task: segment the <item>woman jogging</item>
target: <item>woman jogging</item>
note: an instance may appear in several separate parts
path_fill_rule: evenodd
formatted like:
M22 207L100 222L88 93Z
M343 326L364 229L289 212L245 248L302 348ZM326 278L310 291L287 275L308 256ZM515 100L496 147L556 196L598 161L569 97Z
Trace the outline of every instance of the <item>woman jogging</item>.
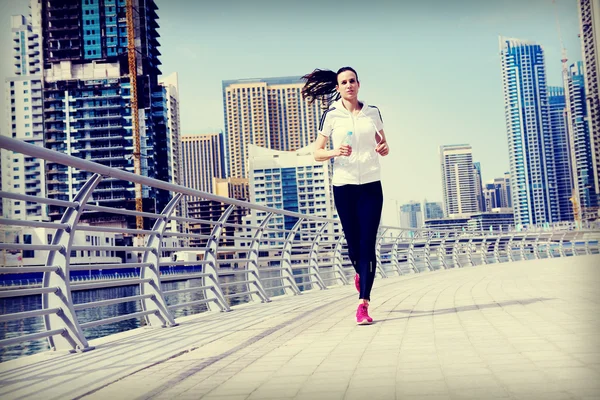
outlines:
M303 97L312 102L319 98L331 105L324 113L319 124L319 130L315 144L314 158L318 161L326 161L334 157L333 190L335 204L347 242L349 257L356 272L355 284L359 294L359 303L356 315L357 325L369 324L373 321L368 312L371 291L376 271L376 243L383 203L383 198L378 155L385 156L389 153L380 112L376 107L358 100L360 85L356 71L348 66L335 71L317 69L302 78L307 80L302 90ZM333 150L326 150L329 137L333 142Z

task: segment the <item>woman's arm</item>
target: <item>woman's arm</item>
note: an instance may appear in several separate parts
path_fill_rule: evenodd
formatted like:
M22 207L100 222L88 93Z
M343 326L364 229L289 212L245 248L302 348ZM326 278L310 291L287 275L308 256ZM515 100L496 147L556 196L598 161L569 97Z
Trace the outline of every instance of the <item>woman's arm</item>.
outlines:
M314 152L314 157L316 161L326 161L332 158L340 156L348 156L352 153L352 148L348 145L342 144L339 149L330 150L326 150L325 147L328 141L329 137L319 134L314 144L315 147Z
M389 154L389 148L385 135L384 130L382 129L376 134L377 146L375 150L378 153L382 156L385 156Z

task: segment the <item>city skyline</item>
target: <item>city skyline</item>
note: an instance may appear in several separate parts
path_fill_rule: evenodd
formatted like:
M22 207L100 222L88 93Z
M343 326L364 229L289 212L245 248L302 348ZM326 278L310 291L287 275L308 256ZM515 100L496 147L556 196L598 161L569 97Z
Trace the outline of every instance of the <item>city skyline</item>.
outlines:
M323 23L335 10L331 3L319 8L319 14L312 14L310 7L294 5L259 4L254 11L241 6L234 9L226 4L195 5L186 2L187 10L159 0L162 70L164 75L179 71L182 133L223 129L221 86L223 80L261 76L286 76L306 73L317 67L335 69L344 65L352 65L358 70L362 85L361 97L381 108L391 149L391 155L382 160L385 201L384 222L395 222L394 200L406 202L413 198L442 199L441 184L436 161L436 146L448 143L470 143L479 159L485 160L482 169L484 182L499 176L508 169L506 134L502 110L501 76L498 66L497 38L501 34L535 40L545 46L549 85L560 84L560 50L551 1L505 2L496 5L465 1L450 5L436 2L433 10L432 5L403 3L392 6L376 3L377 14L384 22L393 17L398 28L386 28L380 32L375 24L367 28L357 25L352 28L360 33L357 45L345 50L325 46L334 32L345 29L344 16L356 16L354 9L338 10L339 18ZM571 61L581 60L581 45L577 36L579 29L577 2L558 0L557 5L563 36ZM3 15L27 14L26 4L7 1L2 4ZM313 29L308 36L297 36L299 26L288 24L294 11ZM217 37L213 35L224 14L228 16L228 28ZM260 29L262 21L270 21L269 29ZM398 171L414 171L417 164L419 173L398 174ZM468 80L455 79L468 70ZM513 14L510 5L519 7L519 13ZM268 18L277 15L288 17L272 20ZM199 20L193 23L187 16L192 15ZM439 68L439 59L444 59L444 68ZM284 48L276 43L286 41Z

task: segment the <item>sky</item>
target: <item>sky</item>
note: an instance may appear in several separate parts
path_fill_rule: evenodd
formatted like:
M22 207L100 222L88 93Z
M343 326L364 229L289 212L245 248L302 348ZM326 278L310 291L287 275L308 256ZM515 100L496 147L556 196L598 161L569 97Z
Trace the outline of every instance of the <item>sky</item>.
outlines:
M361 84L359 98L380 108L391 153L381 161L384 196L383 224L399 224L395 206L414 200L442 201L441 173L438 150L440 145L468 143L473 147L473 159L481 163L483 181L489 181L509 170L499 51L499 36L535 41L544 47L549 85L561 86L561 45L557 20L570 63L582 60L577 7L577 0L401 0L341 1L319 0L286 1L280 0L156 0L158 7L162 75L179 74L181 125L183 133L206 133L222 130L224 126L221 84L222 80L303 75L317 68L336 70L343 66L351 66L357 70ZM0 0L0 54L10 54L10 15L29 13L26 0ZM0 60L0 77L12 76L11 58L2 56ZM5 114L5 98L1 96L0 110Z

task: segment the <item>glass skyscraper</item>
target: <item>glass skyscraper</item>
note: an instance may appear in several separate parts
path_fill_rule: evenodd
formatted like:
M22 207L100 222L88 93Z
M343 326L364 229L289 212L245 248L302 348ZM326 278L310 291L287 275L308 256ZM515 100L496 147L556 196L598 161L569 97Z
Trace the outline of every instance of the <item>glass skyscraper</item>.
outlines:
M594 180L592 143L589 126L588 111L586 105L586 98L584 72L582 62L570 65L568 79L568 93L570 97L570 112L571 122L570 126L572 130L571 139L573 166L572 171L575 189L573 195L578 195L578 201L582 211L585 211L598 206L598 202L596 192L596 186Z
M559 205L552 135L549 115L548 92L543 48L538 44L523 40L500 37L500 46L502 77L510 167L512 203L515 224L523 226L534 224L550 223L559 221Z
M570 200L572 193L572 182L570 149L567 130L566 107L565 91L563 87L548 86L548 93L549 112L550 122L550 127L553 144L554 161L556 172L556 178L558 197L559 221L566 221L573 220L572 206Z
M77 1L47 0L42 2L41 12L44 78L44 118L46 147L78 157L130 172L134 172L130 79L128 73L126 0L83 0ZM160 74L157 7L154 0L133 0L137 63L139 124L142 175L167 181L172 180L169 151L179 145L170 143L167 121L170 104L166 87L159 85L158 78ZM90 176L86 173L50 163L47 169L48 197L69 201ZM104 179L94 191L91 201L99 205L135 208L134 184L114 179ZM144 210L156 209L160 211L166 204L170 193L163 191L152 191L144 186ZM100 218L105 222L109 216L86 214L86 218ZM51 209L51 216L58 217L61 211Z
M400 206L400 227L409 229L410 228L421 228L423 225L423 216L422 207L421 203L417 202L412 202Z
M330 172L331 164L314 161L312 146L307 146L295 151L279 151L253 145L249 145L249 158L248 162L250 170L249 182L250 190L250 202L256 204L299 213L327 218L335 218L337 215L334 207L331 186ZM291 229L297 223L297 218L289 216L275 215L269 219L268 227L278 229ZM269 213L263 211L253 211L251 217L254 224L261 224ZM316 229L318 225L314 222L301 223L301 229ZM274 238L282 238L286 236L281 232L270 232L269 237ZM337 227L329 226L328 231L332 232L332 229Z
M584 69L586 93L587 111L587 118L590 134L591 132L591 143L593 158L593 170L595 189L596 193L600 194L600 2L597 0L578 0L580 23L580 36L582 44L582 52L584 60Z

